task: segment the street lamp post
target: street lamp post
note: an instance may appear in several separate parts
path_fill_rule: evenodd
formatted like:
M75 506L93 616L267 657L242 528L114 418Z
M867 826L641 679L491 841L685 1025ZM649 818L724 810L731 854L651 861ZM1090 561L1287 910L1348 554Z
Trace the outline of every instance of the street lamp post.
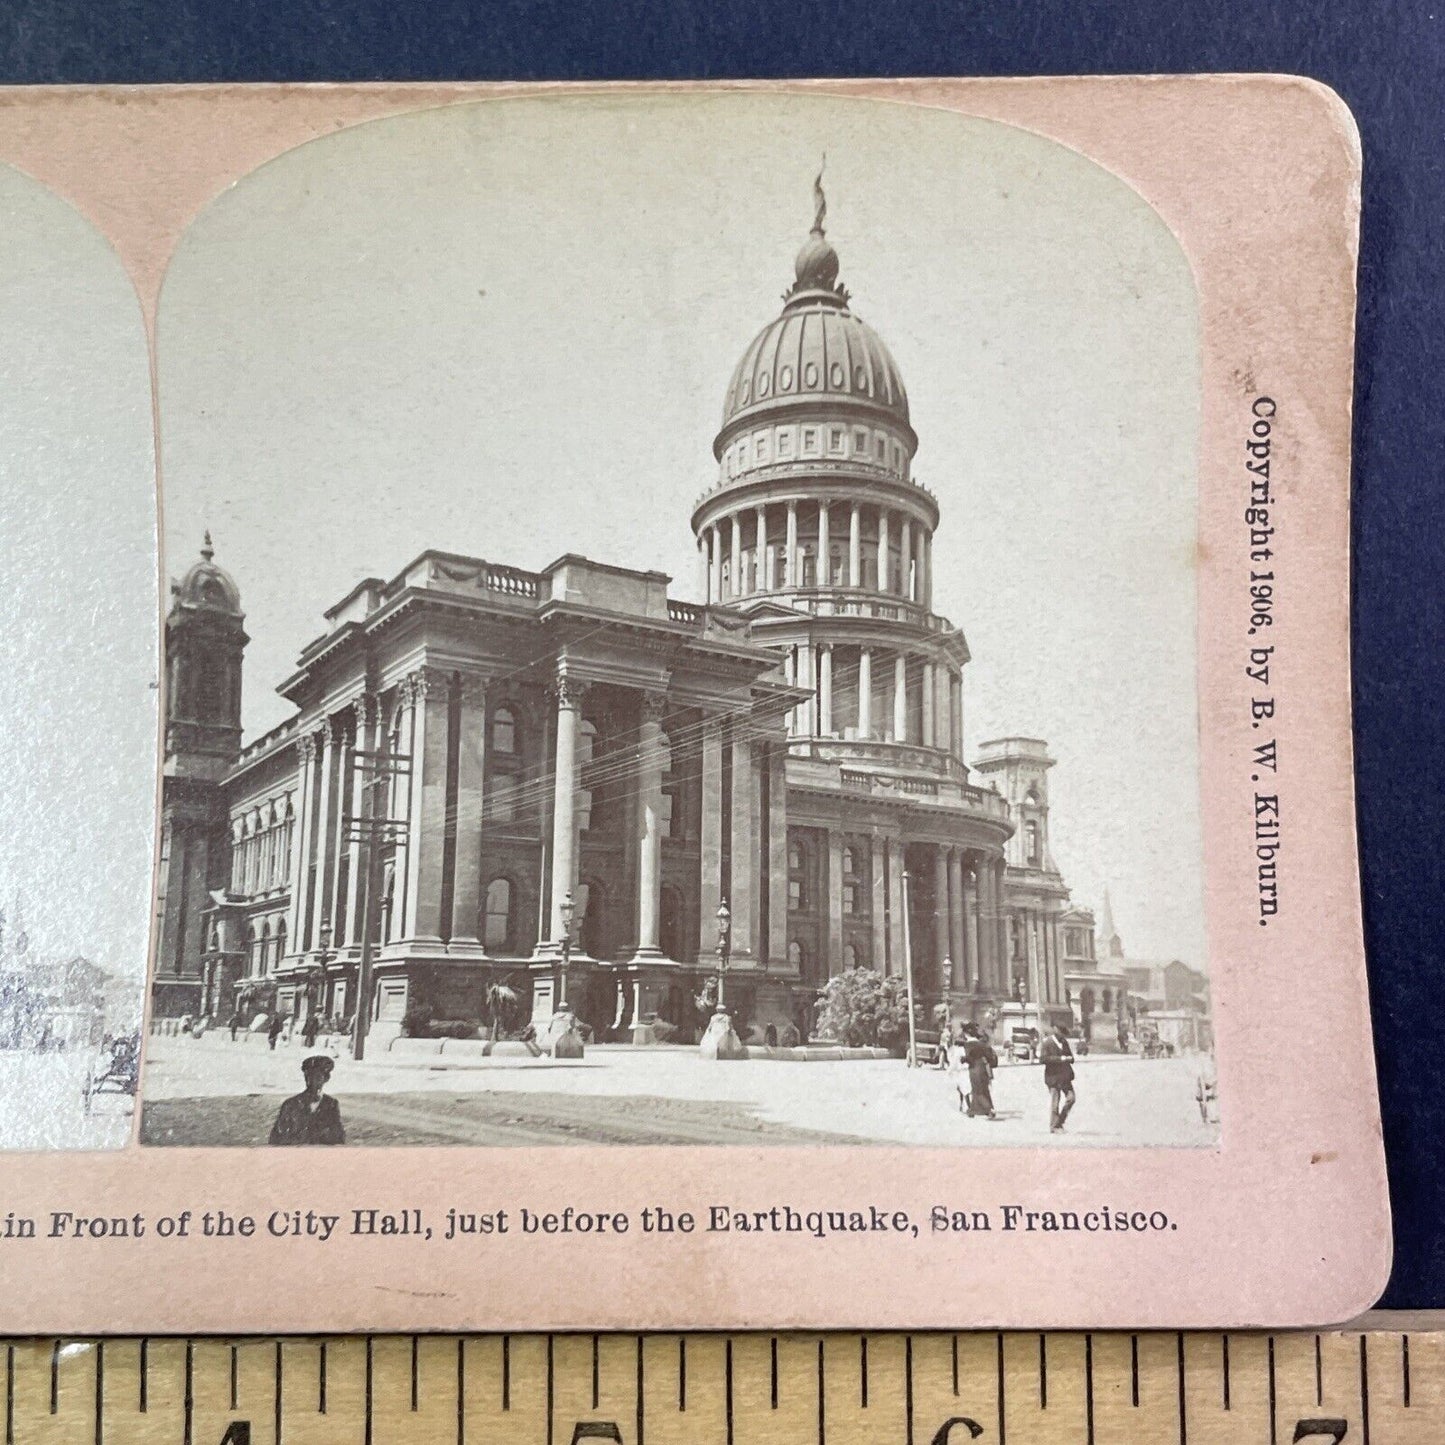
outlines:
M725 981L730 959L731 935L731 915L725 898L723 898L717 910L718 940L717 951L719 963L717 999L716 1011L725 1013Z
M309 1011L314 1012L319 1010L321 998L324 994L326 971L328 965L336 955L331 948L332 931L330 922L324 920L321 924L318 933L318 946L313 967L309 970L308 989Z
M555 1059L572 1059L584 1057L584 1046L575 1015L567 997L568 971L573 944L572 931L575 914L575 901L569 889L559 908L562 925L562 937L558 940L560 956L559 986L552 1019L545 1042L546 1051Z

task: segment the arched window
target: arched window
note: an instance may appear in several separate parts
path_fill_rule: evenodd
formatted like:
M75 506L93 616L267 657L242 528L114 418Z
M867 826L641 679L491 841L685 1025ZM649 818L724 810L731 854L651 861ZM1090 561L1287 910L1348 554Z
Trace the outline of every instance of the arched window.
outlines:
M1031 819L1025 822L1024 832L1025 836L1026 858L1028 866L1035 867L1041 866L1041 858L1040 835L1038 823Z
M287 940L287 927L284 919L278 920L274 952L274 964L278 964L285 955Z
M487 886L485 898L485 912L483 938L484 946L490 949L503 950L510 948L513 942L512 913L512 902L513 892L510 880L503 876L492 880Z
M494 752L508 756L516 755L517 749L517 734L515 714L511 708L501 707L494 711L491 734L491 745Z
M855 853L851 847L844 847L841 856L842 888L842 910L847 915L857 914L858 909L858 894Z
M801 974L804 961L804 951L800 942L795 939L788 943L788 958L789 964L797 968Z
M843 950L843 964L845 969L850 970L858 967L859 962L856 947L851 943L846 943Z

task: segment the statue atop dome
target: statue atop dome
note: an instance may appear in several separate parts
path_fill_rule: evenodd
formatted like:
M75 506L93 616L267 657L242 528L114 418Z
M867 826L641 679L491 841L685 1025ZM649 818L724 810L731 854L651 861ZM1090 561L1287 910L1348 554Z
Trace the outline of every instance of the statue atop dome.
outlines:
M809 236L799 251L795 261L795 284L783 297L790 303L805 296L812 302L828 297L833 303L846 306L850 294L837 281L840 263L836 251L826 239L825 228L827 205L822 183L826 155L813 183L814 205L814 220Z

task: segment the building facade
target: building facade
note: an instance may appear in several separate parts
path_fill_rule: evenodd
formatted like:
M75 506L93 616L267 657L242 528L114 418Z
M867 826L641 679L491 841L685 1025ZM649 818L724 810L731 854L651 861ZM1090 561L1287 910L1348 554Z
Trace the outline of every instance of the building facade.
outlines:
M853 311L819 208L780 314L763 327L733 370L714 447L717 480L692 508L702 605L669 598L667 577L565 556L537 574L445 552L426 552L389 581L368 578L337 602L279 691L295 708L285 725L241 749L239 714L243 620L238 589L207 548L175 590L167 632L167 739L155 1011L219 1016L269 1009L353 1013L364 915L370 913L376 955L371 1015L383 1036L412 1016L464 1025L481 1017L489 984L504 980L528 996L538 1021L566 999L599 1036L644 1039L697 1027L696 993L717 967L717 917L724 900L731 920L727 997L758 1035L809 1034L818 992L835 973L858 965L912 977L923 1010L946 1002L955 1016L996 1019L1005 1004L1068 1017L1068 973L1060 928L1069 894L1049 851L1048 750L1041 740L1011 736L985 744L971 769L963 748L967 644L962 629L932 609L937 500L912 474L918 444L899 370L879 336ZM564 981L564 916L574 914Z

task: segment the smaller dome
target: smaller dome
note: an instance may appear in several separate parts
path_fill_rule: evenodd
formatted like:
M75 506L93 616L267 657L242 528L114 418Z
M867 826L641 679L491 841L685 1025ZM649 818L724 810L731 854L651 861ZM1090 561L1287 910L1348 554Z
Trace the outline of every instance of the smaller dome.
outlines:
M241 617L240 595L238 587L230 575L213 561L214 549L209 531L205 535L199 561L194 564L179 582L173 582L171 590L177 606L224 613Z

